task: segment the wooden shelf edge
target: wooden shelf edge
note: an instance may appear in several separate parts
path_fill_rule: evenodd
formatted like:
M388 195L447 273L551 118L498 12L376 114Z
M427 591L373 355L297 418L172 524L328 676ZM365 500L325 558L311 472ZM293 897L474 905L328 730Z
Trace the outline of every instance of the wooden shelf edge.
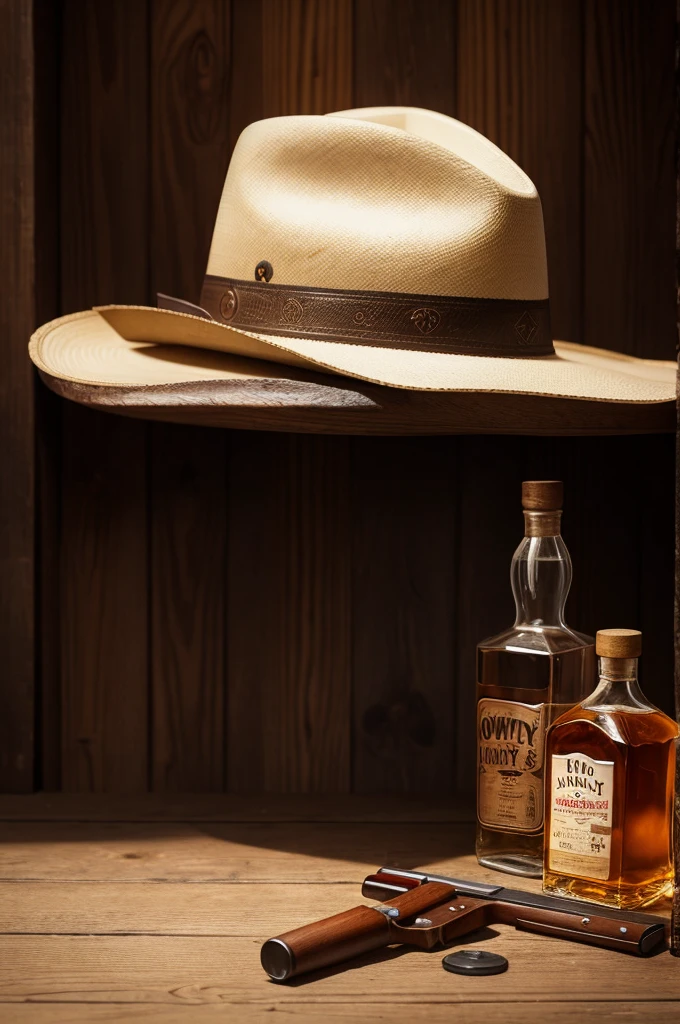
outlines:
M674 433L677 426L674 402L651 405L597 402L527 395L425 392L383 387L352 379L293 371L272 377L138 387L104 387L65 381L40 371L40 377L54 393L85 406L134 418L235 429L321 434L392 435L500 434L508 435L587 436Z
M467 794L433 797L429 795L394 796L319 794L229 794L225 793L163 794L40 793L26 795L0 795L0 821L92 821L263 822L312 822L365 823L405 822L422 823L462 823L475 821L474 798Z

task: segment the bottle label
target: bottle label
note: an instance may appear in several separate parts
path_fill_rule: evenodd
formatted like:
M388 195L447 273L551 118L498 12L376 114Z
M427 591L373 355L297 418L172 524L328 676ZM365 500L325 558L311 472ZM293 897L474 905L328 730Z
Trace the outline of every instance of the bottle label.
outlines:
M546 717L544 704L532 705L501 700L482 698L478 703L478 818L481 825L491 828L531 833L540 831L543 826L543 771Z
M608 879L610 871L613 797L614 762L596 760L576 751L567 755L553 755L551 761L552 774L550 800L551 808L548 863L551 871L593 879Z

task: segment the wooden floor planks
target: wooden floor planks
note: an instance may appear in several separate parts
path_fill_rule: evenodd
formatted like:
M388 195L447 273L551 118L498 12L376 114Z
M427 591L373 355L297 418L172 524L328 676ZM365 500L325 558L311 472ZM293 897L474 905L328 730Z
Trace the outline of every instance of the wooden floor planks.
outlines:
M384 800L372 821L366 799L329 801L286 797L269 819L266 800L204 798L193 802L194 820L181 820L181 810L193 807L190 797L134 799L127 822L123 797L99 801L96 820L86 821L88 798L38 796L0 799L0 1020L5 1024L42 1024L47 1022L200 1020L218 1015L235 1022L270 1021L274 1011L302 1021L450 1021L466 1024L616 1019L632 1022L677 1020L680 1009L680 963L665 953L646 961L498 926L473 934L462 946L494 949L510 959L507 975L464 980L441 971L441 953L383 951L285 987L268 983L259 964L259 946L265 938L361 902L360 880L367 871L388 860L404 866L427 866L459 876L509 881L477 867L472 854L472 822L445 820L469 816L451 805ZM523 880L523 888L538 889L538 881ZM304 822L304 812L323 820Z
M5 1008L4 1024L82 1024L91 1022L148 1021L152 1024L224 1019L246 1023L271 1021L271 1012L278 1008L273 1000L271 1005L259 1006L239 1005L236 1010L213 1004L187 1007L152 1004L70 1004L12 1005ZM321 1018L319 1005L290 1002L288 1014L296 1020L316 1024L322 1019L325 1024L342 1024L352 1022L405 1020L430 1024L452 1024L452 1009L450 1004L409 1005L402 1016L391 1006L368 1010L365 1003L324 1003ZM628 1024L670 1023L677 1020L678 1002L649 1002L620 1001L591 1003L551 1003L549 1009L550 1024L572 1024L576 1020L584 1021L621 1020ZM455 1009L455 1024L504 1024L519 1020L524 1024L546 1024L545 1003L513 1003L511 1017L507 1005L490 1003L475 1005L456 1004Z

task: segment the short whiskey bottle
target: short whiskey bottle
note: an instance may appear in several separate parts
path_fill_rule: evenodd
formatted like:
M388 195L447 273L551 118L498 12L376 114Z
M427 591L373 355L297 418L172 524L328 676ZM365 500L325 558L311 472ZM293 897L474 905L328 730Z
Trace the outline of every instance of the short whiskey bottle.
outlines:
M480 864L514 874L540 878L543 864L544 783L545 734L553 719L583 698L593 687L596 678L593 639L572 630L565 624L564 609L572 578L571 560L561 535L562 482L558 481L527 481L521 485L526 534L514 555L511 567L511 583L516 605L516 621L510 629L477 645L477 724L478 758L477 806L478 825L476 851Z
M637 659L641 652L641 634L635 630L617 629L597 632L596 651L600 658L600 681L593 694L556 720L548 736L546 783L547 808L544 883L544 891L622 908L644 907L671 890L673 873L671 832L676 739L679 731L676 723L646 700L637 682Z

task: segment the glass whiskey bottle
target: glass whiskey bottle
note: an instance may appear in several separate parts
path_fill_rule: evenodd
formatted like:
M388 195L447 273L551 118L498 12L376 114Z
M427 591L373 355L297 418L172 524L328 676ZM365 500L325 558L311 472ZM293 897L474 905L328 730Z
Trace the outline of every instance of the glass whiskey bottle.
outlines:
M541 877L543 867L544 773L545 734L552 720L591 692L596 678L593 639L570 629L565 623L564 609L572 578L571 560L561 535L562 482L558 481L526 481L521 485L526 534L512 558L511 583L516 605L515 624L502 633L480 643L477 649L477 730L478 750L476 855L481 865L518 875Z
M680 730L675 722L647 701L637 682L637 659L641 652L641 634L635 630L599 630L595 647L600 659L600 681L593 694L556 720L548 736L546 781L547 807L544 891L627 909L644 907L671 891L673 874L671 838L676 739Z

